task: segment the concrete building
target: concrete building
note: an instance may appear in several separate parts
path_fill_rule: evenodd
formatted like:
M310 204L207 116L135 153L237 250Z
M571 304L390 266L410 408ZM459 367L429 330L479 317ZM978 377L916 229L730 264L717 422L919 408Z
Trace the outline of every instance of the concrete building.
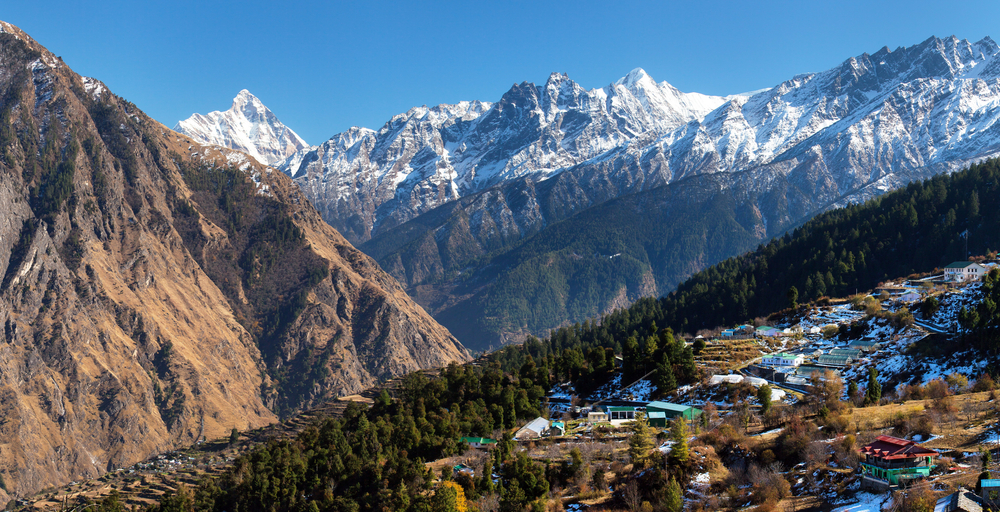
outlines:
M860 452L863 458L860 462L860 466L863 477L861 487L884 491L896 486L908 484L915 480L928 477L931 470L934 466L933 459L939 455L937 451L919 446L916 442L884 435L877 437L874 442L861 448Z
M762 359L761 364L765 366L798 366L804 363L805 359L803 355L799 354L779 353L765 355Z
M986 267L974 262L963 262L959 261L948 265L944 269L944 278L946 281L961 282L971 281L980 279L985 273Z

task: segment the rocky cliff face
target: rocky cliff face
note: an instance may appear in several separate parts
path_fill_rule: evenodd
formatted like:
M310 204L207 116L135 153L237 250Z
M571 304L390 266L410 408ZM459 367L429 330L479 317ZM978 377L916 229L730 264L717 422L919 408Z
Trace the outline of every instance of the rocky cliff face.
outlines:
M462 345L407 297L396 282L325 223L289 178L239 153L202 145L157 123L96 80L81 77L16 27L0 22L0 376L0 501L137 462L156 452L276 420L277 415L336 395L353 393L383 378L468 357Z

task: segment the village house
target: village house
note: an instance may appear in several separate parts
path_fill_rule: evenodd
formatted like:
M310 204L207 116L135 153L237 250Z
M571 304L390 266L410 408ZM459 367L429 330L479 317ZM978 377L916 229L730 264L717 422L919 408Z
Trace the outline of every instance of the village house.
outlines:
M861 448L860 452L863 458L860 462L860 469L863 475L862 488L867 488L882 491L888 490L894 486L905 485L915 480L928 477L933 466L932 460L939 455L937 451L919 446L916 442L889 436L883 435L877 437L875 441Z
M587 413L587 421L592 423L607 422L609 421L609 417L608 413L601 410L597 408L595 408Z
M497 445L497 441L492 439L481 437L463 437L459 440L468 444L473 448L480 449L488 449L493 446Z
M553 436L561 436L565 434L565 426L564 422L558 421L553 421L550 425L548 435Z
M633 406L609 406L608 409L609 420L612 425L617 427L622 425L627 422L635 420L637 408Z
M782 330L769 326L761 326L756 328L756 337L775 337L784 336L785 334Z
M763 356L761 364L765 366L799 366L804 363L805 360L803 355L799 354L798 355L786 353L774 353Z
M981 497L976 495L974 491L960 486L957 491L938 500L934 509L935 512L982 512L983 509Z
M755 330L752 326L746 325L742 325L734 328L722 330L719 336L724 339L734 340L749 339L753 338L755 334Z
M963 262L955 262L944 267L944 277L945 281L960 282L972 281L977 280L985 274L986 268L978 263L972 262Z
M549 421L539 416L515 432L514 440L522 440L533 439L541 437L546 430L547 432L549 425Z

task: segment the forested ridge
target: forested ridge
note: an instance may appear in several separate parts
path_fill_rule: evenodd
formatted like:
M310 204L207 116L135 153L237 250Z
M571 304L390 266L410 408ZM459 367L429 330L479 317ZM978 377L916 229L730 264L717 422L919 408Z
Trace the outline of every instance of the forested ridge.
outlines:
M520 510L549 492L544 466L529 460L523 452L516 454L509 430L522 420L538 416L544 391L536 381L547 381L548 375L531 372L516 376L502 373L496 364L483 368L453 365L444 369L440 377L429 378L418 372L404 378L395 401L384 391L370 408L352 401L341 418L329 419L312 426L294 438L269 442L239 457L220 478L206 478L197 487L166 495L155 509L163 512L189 510L246 511L385 510L404 511L459 510L456 503L494 495L506 510ZM460 485L442 484L424 462L454 455L466 447L458 438L463 435L488 436L499 430L508 430L491 454L484 477L459 479ZM102 502L101 510L120 510L116 495ZM499 477L495 483L491 473Z
M739 323L783 309L789 305L787 290L795 286L799 301L805 302L824 296L844 296L873 288L885 280L933 270L957 260L965 260L966 242L969 254L984 254L1000 246L1000 162L994 159L972 166L966 170L917 182L864 203L831 211L817 216L800 227L746 254L726 260L694 275L653 307L652 318L679 331L694 332L699 329ZM644 303L636 306L647 311L651 306Z

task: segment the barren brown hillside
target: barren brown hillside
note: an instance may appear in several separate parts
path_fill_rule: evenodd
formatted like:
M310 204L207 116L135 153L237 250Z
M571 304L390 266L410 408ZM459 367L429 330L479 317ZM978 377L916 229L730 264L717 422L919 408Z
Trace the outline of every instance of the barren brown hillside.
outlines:
M83 78L17 28L0 21L0 322L0 503L52 485L95 476L175 447L275 421L278 416L338 395L353 393L391 376L468 357L463 347L405 295L397 283L325 223L286 177L238 153L202 147L165 128L96 80Z

